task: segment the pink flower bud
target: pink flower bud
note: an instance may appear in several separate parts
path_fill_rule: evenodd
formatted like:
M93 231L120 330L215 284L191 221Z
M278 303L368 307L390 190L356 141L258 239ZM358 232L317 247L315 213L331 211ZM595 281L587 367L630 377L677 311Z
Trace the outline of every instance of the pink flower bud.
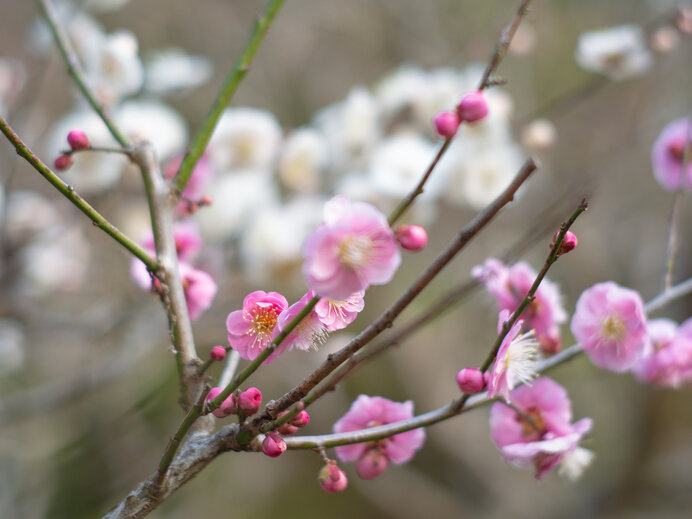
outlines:
M66 154L62 154L55 159L54 164L55 169L60 171L68 169L73 163L71 155Z
M237 406L246 417L255 414L259 410L262 400L262 394L260 390L255 387L250 387L239 395Z
M563 254L567 253L576 248L578 241L577 237L571 231L567 231L560 245L560 248L557 255L559 256ZM559 230L554 236L551 244L551 248L554 247L556 241L559 234Z
M445 138L452 138L456 133L461 122L459 116L456 112L448 111L444 111L437 114L434 119L434 124L436 132L441 136Z
M371 449L363 456L358 460L356 468L359 476L364 479L373 479L381 475L386 469L388 465L388 460L385 454L383 454L380 450L376 449Z
M226 355L226 350L223 346L217 345L212 348L210 354L210 359L213 361L222 361L225 359Z
M310 421L310 417L307 411L302 410L292 418L289 422L293 426L301 428L306 426Z
M322 489L329 493L337 493L346 489L348 482L346 475L341 469L332 462L330 462L321 469L318 476L318 481Z
M283 435L287 436L295 434L298 430L298 427L289 423L285 423L277 428L277 431L281 433Z
M469 123L475 122L484 119L488 113L488 108L487 103L483 94L481 91L477 91L464 96L458 105L457 109L460 120Z
M480 369L472 368L464 368L457 373L456 378L457 383L462 392L470 395L475 394L483 390L486 384L484 374Z
M395 235L402 248L413 252L421 250L426 246L428 238L427 233L423 227L418 225L401 225L395 230Z
M72 150L80 150L90 148L91 146L90 140L84 132L80 130L73 130L68 133L67 137L67 141L70 146Z
M279 433L272 431L267 433L263 441L262 446L262 452L266 455L273 458L280 456L287 448L286 442L283 439Z
M220 406L212 411L212 414L218 418L223 418L232 414L238 413L237 412L234 395L232 393L224 400ZM216 399L217 396L223 392L223 388L219 387L213 387L209 392L206 398L207 402Z

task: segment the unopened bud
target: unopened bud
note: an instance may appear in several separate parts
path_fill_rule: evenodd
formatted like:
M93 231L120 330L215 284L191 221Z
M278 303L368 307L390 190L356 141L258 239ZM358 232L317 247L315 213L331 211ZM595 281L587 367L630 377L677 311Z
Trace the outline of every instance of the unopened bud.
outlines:
M213 204L213 197L209 196L210 195L205 195L199 199L197 203L200 207L204 206L208 206Z
M90 148L91 146L90 140L84 132L80 130L73 130L68 133L67 137L67 141L70 146L72 150L80 150Z
M221 403L222 404L211 412L218 418L223 418L232 414L237 413L237 409L235 403L235 399L233 394L231 394ZM211 401L215 399L220 394L223 392L223 388L219 387L213 387L209 392L206 398L207 401Z
M269 431L266 435L263 441L262 446L262 452L266 455L273 458L280 456L287 448L286 442L283 439L280 434L274 431Z
M310 421L310 417L307 411L302 410L293 417L289 422L293 426L301 428L306 426Z
M459 387L462 392L470 395L475 394L483 390L486 384L484 374L480 369L474 368L464 368L457 373L456 377L456 381Z
M400 225L395 232L395 236L403 249L414 252L421 250L427 245L428 238L427 233L423 227L418 225Z
M359 476L364 479L373 479L381 475L385 471L388 466L388 459L379 449L375 448L370 450L358 460L356 469Z
M226 355L226 349L222 346L214 346L211 350L210 355L210 359L213 361L222 361L225 359Z
M567 231L564 236L557 254L559 256L569 252L576 248L578 241L577 237L571 231ZM558 231L554 236L551 244L551 248L553 248L556 242L559 235Z
M330 462L320 470L318 477L318 481L322 489L329 493L337 493L342 491L347 487L348 481L344 472L337 465L332 462Z
M448 111L444 111L437 114L433 120L436 132L442 137L447 138L453 137L456 133L460 124L460 120L459 116L456 112Z
M547 356L553 355L558 352L561 348L561 341L559 337L540 336L538 343L542 353Z
M481 91L477 91L465 95L457 106L457 110L459 117L462 122L472 123L484 119L488 113L488 106L484 95Z
M262 394L260 390L255 387L251 387L239 394L237 405L246 417L254 415L260 408L262 400Z
M55 169L60 171L68 169L73 163L71 155L66 154L62 154L55 159L54 164Z

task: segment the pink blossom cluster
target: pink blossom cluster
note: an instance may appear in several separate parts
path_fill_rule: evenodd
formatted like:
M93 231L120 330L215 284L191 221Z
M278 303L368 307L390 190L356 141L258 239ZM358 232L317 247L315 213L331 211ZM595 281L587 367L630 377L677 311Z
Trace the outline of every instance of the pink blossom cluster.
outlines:
M592 427L592 420L587 417L572 424L571 403L564 388L554 381L545 376L536 380L531 386L524 385L511 392L512 407L500 402L493 404L490 414L491 438L500 450L505 461L521 467L530 467L534 469L536 478L541 479L551 469L559 464L566 474L574 478L578 476L591 459L591 453L579 447L580 440Z
M229 345L238 352L241 358L252 361L273 342L308 304L314 297L314 293L310 290L297 302L290 306L284 296L276 292L255 291L246 296L241 310L234 311L229 314L226 321ZM363 292L357 292L342 300L334 300L327 298L321 298L316 305L280 343L275 345L275 349L264 362L269 363L285 352L293 349L308 350L324 343L329 332L344 328L353 321L364 306Z
M195 223L191 221L182 221L175 224L174 229L174 237L179 263L179 271L183 284L188 310L191 320L197 320L205 310L209 308L216 294L218 287L211 276L207 272L194 268L192 264L202 246L202 239ZM133 258L131 265L131 276L140 287L146 290L160 290L159 281L154 279L140 260ZM149 233L141 242L142 247L151 255L155 255L154 233Z
M356 468L359 476L365 479L373 479L384 473L390 462L401 464L410 460L422 445L425 439L425 431L419 428L373 442L341 446L335 448L336 453L340 460L347 462L353 461L357 462ZM413 417L413 401L408 401L401 403L377 396L360 395L353 403L347 413L334 424L333 429L335 433L352 432L405 420Z
M692 132L689 117L671 121L662 131L652 147L651 157L654 175L661 187L669 191L684 190L692 190L692 150L685 151ZM684 157L687 152L688 157Z
M674 321L667 319L657 319L649 321L646 325L648 340L643 353L632 369L635 376L640 381L667 387L676 388L683 384L692 381L692 318L689 318L679 326Z
M537 274L526 262L519 262L509 267L499 260L494 258L488 258L483 265L475 266L471 271L473 277L483 284L486 289L496 301L499 310L506 310L512 313L517 309L535 281ZM541 349L545 353L553 353L559 350L561 346L560 332L559 325L567 321L567 315L560 301L560 294L556 285L545 278L537 289L534 299L521 315L524 323L523 331L533 330Z

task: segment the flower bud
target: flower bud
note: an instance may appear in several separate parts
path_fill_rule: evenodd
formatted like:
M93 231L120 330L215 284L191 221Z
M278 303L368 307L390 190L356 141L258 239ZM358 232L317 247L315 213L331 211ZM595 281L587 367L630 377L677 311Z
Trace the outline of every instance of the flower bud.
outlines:
M237 405L246 417L255 414L259 410L262 400L262 394L260 390L255 387L251 387L239 394Z
M458 105L457 110L460 120L464 122L471 123L484 119L488 113L488 107L484 95L481 91L477 91L464 96Z
M62 154L55 159L54 164L55 169L60 171L68 169L73 163L71 155L67 154Z
M433 120L436 132L442 137L447 138L452 138L456 133L460 124L460 120L459 116L456 112L448 111L444 111L437 114Z
M262 452L266 455L273 458L280 456L287 448L286 442L283 439L280 434L274 431L269 431L266 435L263 441L262 446Z
M232 393L224 400L220 406L212 411L212 414L218 418L223 418L237 412L234 395ZM223 388L219 387L213 387L209 392L206 398L207 402L208 401L214 400L217 396L223 392Z
M318 481L322 489L329 493L337 493L346 489L348 482L346 475L338 466L332 462L330 462L321 469L318 476Z
M211 350L210 355L210 359L213 361L222 361L225 359L226 355L226 349L222 346L214 346Z
M293 426L301 428L306 426L310 421L310 417L307 411L302 410L294 416L289 422Z
M423 249L427 244L428 237L427 233L423 227L418 225L401 225L395 230L395 235L402 248L406 250L415 252Z
M277 428L277 431L281 433L283 435L287 436L295 434L298 430L298 427L289 423L285 423Z
M578 241L577 237L571 231L567 231L564 236L557 254L559 256L563 254L567 253L576 248ZM551 248L554 246L560 232L557 232L554 236L551 244Z
M90 148L91 146L90 140L84 132L80 130L73 130L68 133L67 137L67 141L70 146L72 150L80 150Z
M359 476L364 479L373 479L381 475L386 469L388 465L388 459L380 450L375 448L376 449L371 449L363 456L358 460L356 469Z
M474 368L464 368L457 373L456 380L459 387L462 392L470 395L475 394L483 390L486 384L484 374L480 369Z

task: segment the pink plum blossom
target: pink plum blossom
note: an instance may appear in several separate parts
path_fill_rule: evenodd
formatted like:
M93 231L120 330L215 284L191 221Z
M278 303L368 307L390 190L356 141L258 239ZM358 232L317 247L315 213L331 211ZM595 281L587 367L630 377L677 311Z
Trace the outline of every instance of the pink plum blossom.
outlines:
M651 156L654 175L660 186L669 191L674 191L680 188L687 190L692 190L692 156L690 157L683 173L682 169L685 147L690 135L690 122L688 118L681 118L671 122L663 129L653 146Z
M217 408L212 411L212 414L218 418L222 418L237 413L237 409L234 395L231 393ZM206 396L206 401L210 402L214 400L222 393L224 388L220 387L213 387Z
M685 331L685 322L679 328L675 322L668 319L656 319L647 322L646 328L648 337L647 345L643 355L637 362L632 369L635 376L639 381L657 384L661 386L677 388L684 383L692 380L692 319L687 319L689 331Z
M203 312L211 306L212 301L216 294L218 288L212 277L207 273L201 270L196 269L189 265L181 262L179 265L179 269L184 289L186 301L190 318L193 321L199 318Z
M314 310L322 323L328 331L336 331L344 328L354 321L359 313L364 309L363 290L354 293L345 299L341 300L336 300L326 297L321 298L316 305Z
M537 372L536 354L538 345L534 338L533 331L523 334L519 334L523 323L518 319L503 339L491 371L488 383L488 397L493 398L500 395L508 402L510 398L510 392L520 383L528 384L532 381ZM502 310L499 315L498 324L498 334L502 331L503 324L510 318L510 311Z
M525 262L519 262L510 267L495 258L488 258L483 265L475 266L471 271L473 277L477 279L495 299L499 310L508 310L511 314L515 311L532 286L537 276L536 272ZM536 338L542 350L546 353L553 353L559 350L561 343L559 325L567 321L567 315L560 301L560 294L556 285L544 277L536 292L535 297L520 317L524 320L524 331L531 329L535 330Z
M283 342L290 350L294 347L301 350L308 350L312 348L316 349L324 343L328 336L328 331L322 322L314 307L286 337ZM280 331L284 331L291 322L306 306L314 297L314 294L310 289L301 299L279 315L278 322L278 327Z
M388 462L399 464L409 461L424 442L425 432L422 427L371 443L364 443L335 447L336 454L343 461L357 461L363 472L362 477L376 477L381 471L374 475L374 471L366 471L366 468L373 469L373 465L386 468ZM413 401L408 401L401 403L392 401L383 397L360 395L354 402L347 413L335 423L333 428L335 433L340 433L356 431L413 418Z
M226 323L228 334L228 340L231 347L238 352L241 358L248 360L254 360L271 342L279 332L277 324L279 316L288 306L287 300L281 294L274 292L255 291L249 294L244 298L242 310L233 311L228 316ZM283 341L267 359L264 363L269 363L286 350L289 342Z
M549 470L560 463L577 461L571 456L579 449L578 444L584 434L591 430L592 419L586 418L572 424L571 403L564 388L549 378L543 377L536 380L532 386L522 386L513 391L511 395L513 404L523 415L518 414L515 410L503 403L494 403L491 409L490 416L491 438L500 450L505 461L521 467L534 467L536 479L541 479ZM570 471L574 472L576 467L570 467Z
M67 137L67 141L69 145L72 150L81 150L86 149L91 147L90 141L87 135L83 131L79 130L73 130L68 133Z
M456 377L456 381L459 387L462 392L470 395L475 394L483 390L486 386L485 375L479 368L464 368L457 373Z
M182 197L189 200L196 201L202 197L213 175L213 168L209 157L206 153L201 156L194 169L185 188L182 193ZM174 177L183 160L183 155L181 154L167 161L164 166L163 171L164 177L170 180Z
M613 282L598 283L584 291L578 299L571 323L571 331L593 363L600 367L617 372L622 372L631 369L643 354L647 343L646 321L642 299L637 292L621 287Z
M352 202L341 196L336 196L325 204L324 222L308 237L303 249L303 254L306 259L303 270L309 286L318 296L342 300L359 291L365 290L371 285L387 284L392 278L401 263L401 255L396 241L385 216L372 205L360 202Z

